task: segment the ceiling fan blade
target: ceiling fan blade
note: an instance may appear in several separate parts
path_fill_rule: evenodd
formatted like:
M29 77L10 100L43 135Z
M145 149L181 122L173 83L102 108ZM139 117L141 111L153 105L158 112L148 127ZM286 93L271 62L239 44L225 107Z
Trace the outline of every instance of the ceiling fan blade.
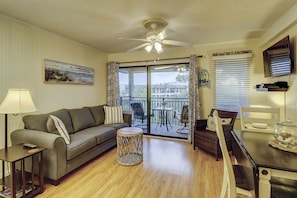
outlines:
M149 45L151 45L151 43L146 43L142 44L131 49L126 52L133 52L145 47Z
M187 46L192 46L192 44L186 42L171 40L163 40L162 43L166 45L171 45L180 46L189 47Z
M124 40L129 40L140 41L147 42L148 40L147 39L133 38L126 38L120 37L117 39Z
M175 32L174 31L168 28L163 29L160 33L158 33L157 37L161 40L162 40L171 35Z

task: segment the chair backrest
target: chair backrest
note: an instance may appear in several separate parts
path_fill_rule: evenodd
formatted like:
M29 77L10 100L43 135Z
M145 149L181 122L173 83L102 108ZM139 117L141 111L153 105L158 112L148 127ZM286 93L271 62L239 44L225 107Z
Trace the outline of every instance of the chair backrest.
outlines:
M273 133L276 125L276 123L280 121L280 110L279 108L275 108L255 107L241 107L240 110L241 126L241 130L243 131L262 132Z
M238 113L237 112L222 110L217 109L213 108L210 113L210 115L213 115L213 112L216 111L217 111L219 117L222 118L232 118L232 120L230 124L230 126L231 124L233 129L236 119Z
M188 105L183 105L182 110L181 117L180 118L180 122L183 123L188 123Z
M230 157L228 151L224 134L223 130L222 123L221 119L219 118L218 111L214 110L213 112L213 116L216 124L216 131L221 149L223 157L224 165L224 179L223 183L226 182L227 182L228 197L231 198L237 197L236 196L236 183L232 165ZM221 194L221 198L225 196L225 191L224 186L223 186Z
M142 103L138 102L131 102L130 104L132 111L133 109L134 114L134 118L139 119L143 118L144 116L144 111Z

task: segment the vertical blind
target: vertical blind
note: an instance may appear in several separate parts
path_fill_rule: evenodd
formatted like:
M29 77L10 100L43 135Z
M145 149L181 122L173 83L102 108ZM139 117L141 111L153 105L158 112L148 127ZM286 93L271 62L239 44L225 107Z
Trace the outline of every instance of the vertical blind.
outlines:
M240 106L249 106L249 99L250 77L250 59L252 55L251 51L242 51L238 52L232 52L217 54L213 54L213 70L215 74L215 88L214 107L218 109L225 110L240 112Z

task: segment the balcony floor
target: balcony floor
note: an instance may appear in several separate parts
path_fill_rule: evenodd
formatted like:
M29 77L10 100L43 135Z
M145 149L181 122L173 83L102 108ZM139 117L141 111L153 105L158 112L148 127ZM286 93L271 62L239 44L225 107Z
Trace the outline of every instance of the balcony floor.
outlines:
M183 125L176 125L168 126L168 132L166 126L161 126L154 123L152 123L151 126L151 130L149 135L154 135L158 136L167 137L177 138L186 139L188 138L188 134L182 133L177 133L177 129L179 129L183 128ZM138 127L143 128L144 134L147 134L147 129L145 125L144 127L139 123L134 126ZM184 130L184 132L189 132L186 130Z

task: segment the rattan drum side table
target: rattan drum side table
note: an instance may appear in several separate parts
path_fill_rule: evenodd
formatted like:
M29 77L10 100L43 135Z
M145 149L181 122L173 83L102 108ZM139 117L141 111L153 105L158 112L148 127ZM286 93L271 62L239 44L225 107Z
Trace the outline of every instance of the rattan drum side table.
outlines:
M117 160L119 164L124 165L135 165L140 163L143 162L143 131L141 128L133 127L126 127L117 130Z

